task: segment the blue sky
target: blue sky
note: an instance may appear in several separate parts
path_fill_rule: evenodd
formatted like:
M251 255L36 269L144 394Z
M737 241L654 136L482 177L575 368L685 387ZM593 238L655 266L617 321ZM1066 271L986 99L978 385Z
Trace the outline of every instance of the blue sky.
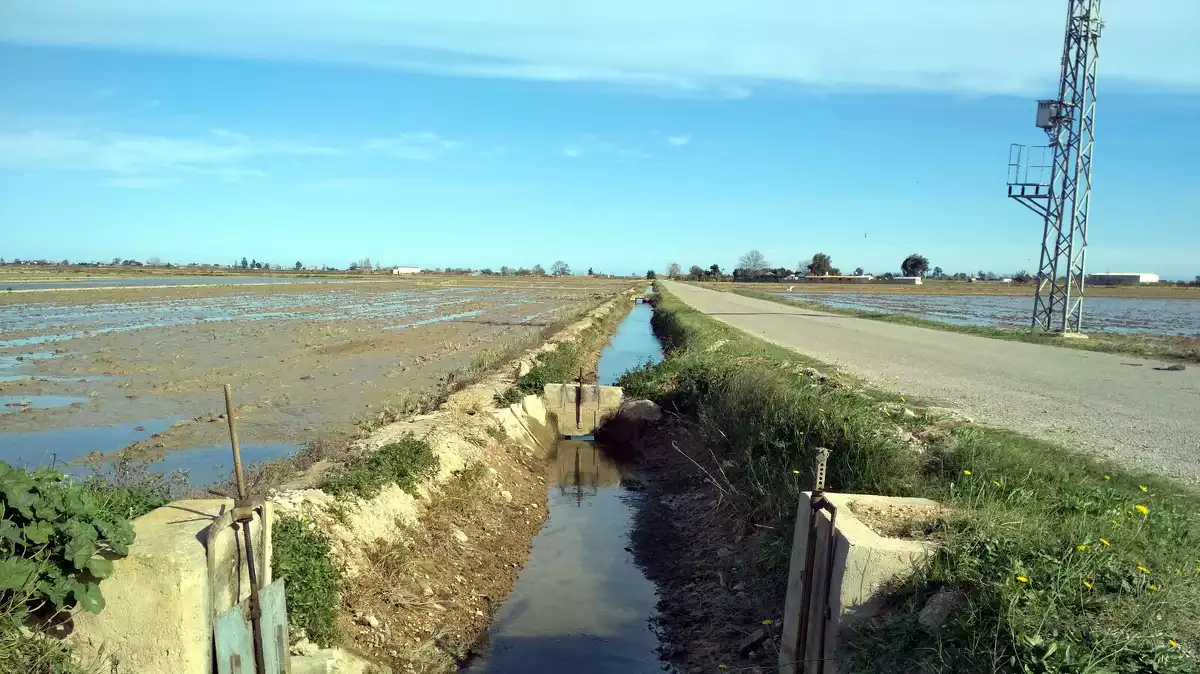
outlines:
M852 13L840 5L779 0L660 2L449 1L434 3L223 1L109 0L103 3L15 0L0 13L0 257L109 259L115 256L224 263L244 255L272 262L345 265L359 258L426 266L528 266L563 259L574 269L626 273L678 263L731 266L749 248L761 249L773 265L790 267L822 250L844 269L896 270L904 256L918 250L948 271L1035 269L1041 221L1003 195L1008 144L1045 142L1033 123L1035 101L1055 88L1066 4L1043 0L862 0ZM1109 1L1102 50L1089 270L1152 271L1186 279L1200 273L1200 167L1200 45L1189 32L1200 22L1200 4L1190 0Z

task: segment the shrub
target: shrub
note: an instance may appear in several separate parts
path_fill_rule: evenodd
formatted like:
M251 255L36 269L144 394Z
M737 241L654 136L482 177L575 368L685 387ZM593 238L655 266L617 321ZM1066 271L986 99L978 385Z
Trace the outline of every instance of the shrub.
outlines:
M363 498L371 498L378 494L385 485L396 483L401 489L412 493L420 481L436 472L439 462L427 442L408 436L398 442L386 445L374 452L354 459L343 469L327 476L320 486L323 491L339 496L353 494Z
M335 617L335 608L338 603L342 580L341 575L330 559L330 544L325 538L308 528L304 522L294 517L283 517L275 522L272 532L273 556L273 577L285 579L285 596L291 625L303 630L313 642L322 647L332 646L340 636Z
M111 555L124 556L134 539L133 527L127 517L114 512L110 503L99 498L97 492L71 483L58 471L47 468L31 473L0 462L0 498L3 504L3 517L0 521L0 592L5 600L30 588L29 603L34 606L45 604L59 610L68 610L78 606L89 612L98 613L105 605L98 583L112 571Z

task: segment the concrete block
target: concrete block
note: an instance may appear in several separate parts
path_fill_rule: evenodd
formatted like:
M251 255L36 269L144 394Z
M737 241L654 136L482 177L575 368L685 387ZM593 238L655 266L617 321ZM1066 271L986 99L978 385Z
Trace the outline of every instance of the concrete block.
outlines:
M133 522L136 538L128 556L114 560L114 573L100 585L108 605L100 614L77 613L73 618L72 632L68 638L83 661L103 657L118 656L121 674L206 674L212 671L212 640L211 633L212 597L205 543L208 528L232 503L227 499L178 501L139 517Z
M935 545L931 542L884 537L878 534L856 516L852 509L856 503L909 510L938 511L938 504L927 499L826 493L827 498L837 509L832 573L828 573L826 551L830 533L830 517L825 511L819 512L813 569L814 578L807 645L798 644L802 608L804 600L810 493L804 493L798 506L783 621L778 671L782 674L817 672L815 660L819 657L835 663L840 632L875 614L880 603L876 593L889 581L909 574L933 552ZM819 633L823 622L826 634L824 651L820 655ZM830 582L828 621L825 618L826 577Z

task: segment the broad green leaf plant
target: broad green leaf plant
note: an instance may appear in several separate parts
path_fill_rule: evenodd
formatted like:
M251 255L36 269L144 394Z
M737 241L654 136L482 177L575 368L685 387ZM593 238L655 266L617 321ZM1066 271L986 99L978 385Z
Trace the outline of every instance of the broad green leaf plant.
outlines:
M112 559L126 554L135 537L131 522L112 514L87 489L72 483L58 471L46 468L31 472L14 468L0 460L0 598L30 596L30 609L48 605L58 611L78 608L97 614L105 605L98 583L113 572Z

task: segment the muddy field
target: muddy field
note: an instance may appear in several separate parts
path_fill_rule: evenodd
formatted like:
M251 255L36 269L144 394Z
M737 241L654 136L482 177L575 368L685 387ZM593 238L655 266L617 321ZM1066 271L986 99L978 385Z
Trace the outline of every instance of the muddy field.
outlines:
M147 457L165 457L162 468L191 470L194 485L222 475L229 463L221 384L232 384L244 450L251 462L277 458L314 439L336 440L354 432L356 420L375 416L383 406L406 407L438 392L449 381L491 365L505 349L539 340L544 332L628 286L627 282L541 280L479 286L392 281L242 286L96 289L0 294L0 460L33 466L55 461L71 462L94 451L106 456L129 445Z

